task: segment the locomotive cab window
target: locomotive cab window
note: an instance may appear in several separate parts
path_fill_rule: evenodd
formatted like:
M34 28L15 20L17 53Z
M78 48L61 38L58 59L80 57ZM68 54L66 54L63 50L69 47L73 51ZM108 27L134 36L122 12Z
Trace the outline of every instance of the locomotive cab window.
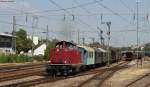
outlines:
M66 44L67 48L73 48L75 46L71 44Z
M74 48L76 46L72 43L70 42L60 41L62 42L59 42L56 44L56 48Z

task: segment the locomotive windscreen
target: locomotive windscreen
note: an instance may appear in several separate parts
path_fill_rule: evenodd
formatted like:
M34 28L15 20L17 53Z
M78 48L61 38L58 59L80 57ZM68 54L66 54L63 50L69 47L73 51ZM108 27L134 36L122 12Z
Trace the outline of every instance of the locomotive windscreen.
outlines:
M59 48L63 48L68 47L66 48L71 48L75 46L76 45L70 42L61 41L61 42L56 43L56 49L58 47Z

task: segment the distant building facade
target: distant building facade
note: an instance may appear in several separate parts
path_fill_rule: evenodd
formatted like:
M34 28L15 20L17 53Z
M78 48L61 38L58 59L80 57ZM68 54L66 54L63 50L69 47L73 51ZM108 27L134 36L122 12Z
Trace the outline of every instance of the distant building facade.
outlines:
M0 54L14 54L15 53L13 49L12 43L13 39L13 36L11 34L1 33L0 34Z

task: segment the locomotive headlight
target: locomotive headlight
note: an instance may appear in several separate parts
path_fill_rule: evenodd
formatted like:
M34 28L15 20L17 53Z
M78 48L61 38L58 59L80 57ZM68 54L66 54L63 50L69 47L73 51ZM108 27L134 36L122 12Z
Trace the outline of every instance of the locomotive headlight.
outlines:
M51 61L48 61L48 63L51 63Z
M59 50L60 49L55 50L58 52Z
M67 62L65 59L64 63L66 64Z

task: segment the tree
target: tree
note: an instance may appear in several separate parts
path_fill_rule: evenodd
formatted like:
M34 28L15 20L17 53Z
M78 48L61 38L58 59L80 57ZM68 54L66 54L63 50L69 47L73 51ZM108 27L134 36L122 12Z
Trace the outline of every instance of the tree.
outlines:
M146 51L150 51L150 43L146 43L148 44L145 44L144 50Z
M32 42L33 44L32 40L27 38L27 34L25 30L21 28L20 29L20 30L16 32L16 45L17 53L20 53L21 51L28 52L28 49L29 51L32 47Z

